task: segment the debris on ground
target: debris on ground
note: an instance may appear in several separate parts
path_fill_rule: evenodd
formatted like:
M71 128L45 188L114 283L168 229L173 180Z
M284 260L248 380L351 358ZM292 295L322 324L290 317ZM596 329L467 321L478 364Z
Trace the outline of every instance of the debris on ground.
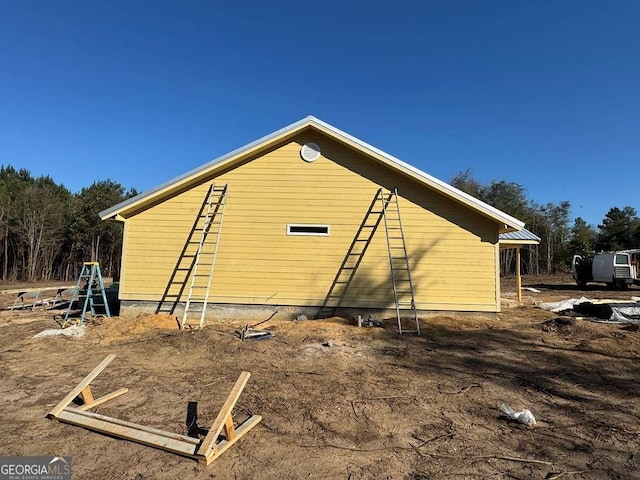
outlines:
M355 320L358 327L384 327L384 323L383 321L375 320L371 314L369 314L366 319L363 319L363 317L359 315L357 316Z
M567 315L574 313L586 317L587 320L598 322L605 321L611 323L640 323L640 302L619 300L592 300L585 297L577 299L569 299L556 302L539 303L538 307L544 310Z
M245 325L240 331L236 331L236 335L242 340L248 339L255 340L259 340L271 338L273 335L271 331L267 330L259 330L249 326L250 325Z
M536 421L534 416L528 409L524 409L520 411L516 412L505 403L503 403L500 408L500 409L507 417L520 423L525 425L530 426L536 425Z
M622 329L626 331L637 332L639 332L640 330L640 324L628 324L630 325L623 326Z
M556 333L564 335L568 335L574 332L576 324L576 319L571 317L558 317L548 320L544 321L541 325L541 329L545 332L550 333Z
M611 305L611 315L608 320L614 322L619 323L623 323L640 324L640 303L636 303L630 304Z
M591 302L591 300L585 297L582 297L578 299L573 298L559 301L555 302L544 302L537 305L539 308L555 313L559 313L573 310L574 306L586 302Z
M640 324L640 303L600 303L585 302L575 306L573 310L577 313L585 316L588 320L596 322L617 323L623 323Z
M42 338L58 336L71 337L79 338L84 336L86 333L86 327L83 325L73 325L63 329L48 329L41 332L33 336L32 338Z

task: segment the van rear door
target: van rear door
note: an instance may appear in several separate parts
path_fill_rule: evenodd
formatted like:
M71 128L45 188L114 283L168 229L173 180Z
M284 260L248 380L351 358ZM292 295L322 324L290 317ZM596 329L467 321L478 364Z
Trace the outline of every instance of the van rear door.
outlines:
M627 253L616 253L615 256L614 265L615 279L631 279L632 277L630 258L629 259L630 255Z

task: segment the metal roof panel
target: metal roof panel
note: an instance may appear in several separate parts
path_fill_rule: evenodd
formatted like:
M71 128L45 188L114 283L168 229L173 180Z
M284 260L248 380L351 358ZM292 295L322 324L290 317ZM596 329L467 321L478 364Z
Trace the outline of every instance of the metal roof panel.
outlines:
M525 228L520 229L522 230L512 232L502 233L499 236L499 240L502 241L504 240L517 242L518 241L524 241L535 242L539 243L542 239L533 233Z

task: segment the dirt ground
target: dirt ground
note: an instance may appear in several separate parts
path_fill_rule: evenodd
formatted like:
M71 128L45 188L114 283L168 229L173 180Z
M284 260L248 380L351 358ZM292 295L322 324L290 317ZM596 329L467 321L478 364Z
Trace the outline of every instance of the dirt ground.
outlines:
M526 291L523 304L514 303L514 279L503 281L505 306L498 320L441 316L422 320L422 336L397 336L392 321L383 328L357 328L347 319L289 322L273 320L264 324L275 336L261 341L239 340L233 333L241 325L217 324L193 333L177 331L175 320L166 316L104 319L100 325L90 325L84 338L31 338L45 329L56 328L52 312L0 312L0 401L3 407L0 425L0 455L72 455L73 479L385 479L508 478L623 479L640 478L640 332L614 325L563 319L535 307L536 303L580 296L624 299L640 295L638 286L619 293L595 286L580 292L568 276L524 278L524 285L540 289L540 294ZM261 415L265 420L207 468L183 457L46 419L44 415L110 352L118 356L92 384L95 396L126 386L130 392L97 408L96 412L186 435L187 403L197 401L198 425L204 429L211 424L240 372L247 369L252 375L234 411L239 421L251 414ZM502 402L516 409L529 408L539 423L531 428L499 415ZM6 296L0 298L5 307L13 300Z

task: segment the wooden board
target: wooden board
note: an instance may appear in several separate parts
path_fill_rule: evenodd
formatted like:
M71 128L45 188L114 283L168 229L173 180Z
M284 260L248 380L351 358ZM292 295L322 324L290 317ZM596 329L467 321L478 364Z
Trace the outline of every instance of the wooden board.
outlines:
M78 408L78 410L85 411L95 407L107 401L117 397L124 394L128 392L128 388L122 388L115 391L105 395L97 399L95 399L90 403L86 403Z
M68 408L60 412L55 418L60 421L117 437L157 448L193 458L200 458L194 453L200 440L187 437L179 439L173 437L178 435L124 421ZM195 446L193 440L197 441Z
M45 291L61 289L65 290L75 288L75 284L70 286L60 286L62 287L56 286L46 287L28 288L16 289L4 290L0 291L0 294L18 294L22 292L32 292Z
M237 428L235 430L235 438L231 441L223 440L217 443L215 450L211 452L208 456L200 457L200 462L208 465L224 452L247 433L261 421L262 417L258 415L254 415L247 420Z
M105 421L127 427L137 428L139 430L177 440L184 441L196 445L200 445L200 439L183 435L137 424L132 422L127 421L108 416L103 415L92 412L88 412L73 408L67 407L64 411L75 413L81 416Z
M256 415L252 416L237 428L233 440L223 440L217 443L215 450L210 452L209 456L201 455L196 451L200 443L199 439L169 432L102 415L82 411L72 408L66 408L55 418L59 421L91 430L178 454L199 460L203 464L208 465L240 439L261 421L263 417Z
M250 376L250 372L243 371L240 375L228 397L221 409L212 426L203 441L198 451L199 454L207 456L214 447L218 437L227 421L227 417L230 416L233 408L244 388Z
M48 416L57 417L62 411L66 407L92 382L113 360L117 356L114 354L110 354L74 388L54 409L49 412Z

